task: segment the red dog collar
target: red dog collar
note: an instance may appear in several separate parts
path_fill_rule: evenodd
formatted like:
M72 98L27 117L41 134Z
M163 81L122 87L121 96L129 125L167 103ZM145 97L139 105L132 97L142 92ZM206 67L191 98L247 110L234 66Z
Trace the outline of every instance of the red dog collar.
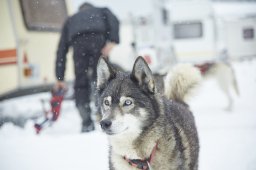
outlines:
M156 144L152 150L151 154L149 158L143 160L139 159L129 159L125 156L122 158L125 160L132 166L142 170L149 170L149 164L151 164L153 159L154 159L156 151L158 148L158 142L156 142Z

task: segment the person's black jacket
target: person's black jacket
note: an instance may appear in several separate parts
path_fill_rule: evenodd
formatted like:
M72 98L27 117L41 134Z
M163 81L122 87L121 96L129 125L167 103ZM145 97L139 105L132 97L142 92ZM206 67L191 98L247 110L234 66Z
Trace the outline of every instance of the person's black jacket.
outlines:
M75 48L76 43L74 43L79 36L87 34L104 35L105 41L113 42L119 44L119 22L115 15L107 8L102 8L92 7L82 11L80 11L67 19L63 26L58 48L57 53L56 65L55 69L56 73L56 78L59 80L64 80L64 76L66 61L66 55L70 46L72 46ZM78 59L84 57L76 53ZM79 48L81 47L76 47ZM100 50L102 49L97 49Z

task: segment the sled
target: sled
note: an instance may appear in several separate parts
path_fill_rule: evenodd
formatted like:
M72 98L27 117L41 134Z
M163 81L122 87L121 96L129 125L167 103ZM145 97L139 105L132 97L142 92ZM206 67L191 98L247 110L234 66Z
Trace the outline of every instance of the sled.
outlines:
M55 122L57 121L60 115L61 105L65 95L66 91L66 90L62 88L60 89L52 89L51 93L52 95L52 96L49 102L50 102L50 110L47 110L45 107L45 100L41 100L43 109L43 113L44 113L43 117L39 118L34 125L35 130L38 135L41 131L43 129L50 126Z

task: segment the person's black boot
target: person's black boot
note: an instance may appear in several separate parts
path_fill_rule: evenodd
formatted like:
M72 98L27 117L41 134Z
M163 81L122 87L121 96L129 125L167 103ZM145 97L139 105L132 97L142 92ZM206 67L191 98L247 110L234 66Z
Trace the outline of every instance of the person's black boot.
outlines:
M91 123L86 125L82 125L81 132L83 133L90 132L96 129L95 128L93 121L92 123L91 121Z
M95 129L94 124L91 118L91 110L89 104L85 104L83 105L79 105L78 108L80 115L82 119L82 126L81 130L82 134L84 132L89 132L94 130Z

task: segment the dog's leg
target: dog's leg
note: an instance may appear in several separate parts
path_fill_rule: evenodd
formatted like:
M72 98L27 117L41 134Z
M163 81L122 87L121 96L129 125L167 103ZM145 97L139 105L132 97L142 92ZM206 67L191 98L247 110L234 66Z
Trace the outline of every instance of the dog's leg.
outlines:
M225 110L230 111L234 110L233 109L233 100L229 91L227 91L226 96L227 94L228 101L228 105L225 109Z
M233 87L237 95L239 96L239 90L237 81L234 70L231 66L231 70L232 82Z
M232 85L232 81L230 76L227 75L225 75L229 73L227 72L223 72L219 74L220 75L215 78L217 78L217 82L221 90L222 90L226 97L228 101L228 104L226 108L225 109L225 110L230 111L233 109L233 99L231 95L229 87L233 86Z

